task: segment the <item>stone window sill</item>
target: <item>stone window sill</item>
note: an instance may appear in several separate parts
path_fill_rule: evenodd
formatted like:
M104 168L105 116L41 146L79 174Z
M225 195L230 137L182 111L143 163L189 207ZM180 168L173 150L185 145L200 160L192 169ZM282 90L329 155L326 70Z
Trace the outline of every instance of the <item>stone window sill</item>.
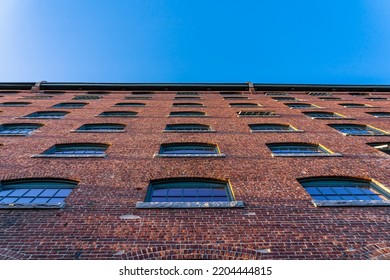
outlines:
M52 154L54 155L48 154L35 154L30 157L35 158L105 158L108 156L106 155L58 155Z
M273 157L340 157L343 155L339 153L334 153L332 154L286 154L278 155L272 154Z
M232 201L228 202L138 202L137 201L136 208L151 209L159 208L163 209L168 208L241 208L245 207L243 201Z
M358 200L312 200L312 203L317 207L325 206L329 207L348 206L390 206L390 201L382 201L374 200L370 201Z
M272 130L251 130L252 133L301 133L305 131L302 130L282 130L278 131Z
M60 202L62 203L50 204L44 203L40 204L22 203L8 204L0 203L0 209L58 209L66 207L64 202Z

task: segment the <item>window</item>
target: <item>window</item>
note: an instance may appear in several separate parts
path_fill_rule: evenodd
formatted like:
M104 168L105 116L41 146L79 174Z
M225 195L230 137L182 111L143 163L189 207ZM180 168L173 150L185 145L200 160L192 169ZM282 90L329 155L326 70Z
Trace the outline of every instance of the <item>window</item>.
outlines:
M54 108L80 108L84 107L89 103L79 102L72 102L67 103L59 103L51 107Z
M137 208L171 208L209 208L232 207L243 207L243 202L235 200L229 184L227 181L201 178L172 178L170 179L155 180L150 183L146 197L145 202L141 202L137 203Z
M277 101L298 101L300 100L294 97L273 97L272 99L276 100Z
M375 117L380 118L390 118L390 112L367 112L367 114L369 114Z
M265 95L268 96L288 96L289 94L285 92L266 92Z
M64 202L67 197L77 185L77 181L57 179L38 179L31 178L27 179L21 179L17 180L1 181L0 186L0 208L60 208L65 206Z
M344 177L316 177L314 178L310 178L298 179L299 182L310 195L313 199L314 204L317 206L360 206L389 205L389 193L377 183L371 180L367 180Z
M273 117L277 116L274 112L270 111L239 111L237 113L239 117Z
M294 109L298 109L313 108L320 108L317 106L312 104L302 103L283 103L286 105L290 108Z
M42 124L22 123L16 123L12 124L4 124L0 125L0 136L23 136L31 134L33 131L43 126Z
M197 92L177 92L176 95L189 96L196 96L200 94Z
M173 112L170 112L170 117L201 117L206 116L206 114L205 112L195 111L177 111Z
M314 119L341 119L346 118L342 115L337 113L332 112L316 111L314 112L304 112L304 114Z
M329 126L337 130L343 134L347 135L366 136L375 136L388 135L388 132L375 128L371 126L356 124L329 124Z
M350 103L341 103L338 105L340 105L346 108L358 108L371 107L373 107L366 104Z
M246 96L227 96L222 98L224 98L224 100L233 100L246 99L250 99Z
M302 130L299 130L294 127L290 125L280 124L249 124L249 126L251 130L251 132L302 132Z
M216 144L198 143L169 143L167 144L162 144L159 152L158 156L177 157L194 157L215 156L225 156L220 153L219 149Z
M134 117L139 113L132 111L105 111L98 115L98 117Z
M309 92L308 95L313 96L330 96L333 94L330 92Z
M335 154L323 146L318 144L302 143L272 143L270 144L266 144L271 151L273 156L318 156L341 155L339 154Z
M70 112L62 111L37 111L39 112L35 112L24 117L24 118L28 118L45 119L61 119Z
M173 103L173 106L176 107L203 107L204 105L200 103Z
M92 100L101 99L101 96L95 95L77 95L76 97L75 95L73 99L76 100Z
M126 125L122 124L104 123L98 123L94 124L87 124L83 125L76 130L76 132L121 132L125 130Z
M13 107L22 107L27 106L31 104L31 102L2 102L4 103L0 103L0 106Z
M144 103L117 103L113 106L126 107L141 107L147 105Z
M370 146L375 148L389 155L390 155L390 142L385 142L383 143L368 143L369 146L370 144Z
M197 96L177 96L173 98L176 100L200 100L201 98Z
M260 107L260 105L256 103L230 103L229 105L232 107L249 107L247 108L256 107Z
M342 100L341 98L337 97L321 97L318 99L325 101Z
M108 149L109 145L105 144L93 143L73 143L71 144L57 144L52 147L41 154L32 156L35 157L105 157L106 155L105 151Z
M202 124L168 124L165 129L165 132L210 132L214 130L211 130L210 126Z

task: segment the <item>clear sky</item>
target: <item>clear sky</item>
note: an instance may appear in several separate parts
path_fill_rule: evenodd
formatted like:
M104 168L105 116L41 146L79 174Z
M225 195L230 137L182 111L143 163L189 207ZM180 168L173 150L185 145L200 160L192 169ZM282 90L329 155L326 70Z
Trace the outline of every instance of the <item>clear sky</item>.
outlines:
M54 82L233 82L282 83L360 84L390 84L390 0L236 0L38 0L0 0L0 82L33 82L43 80Z

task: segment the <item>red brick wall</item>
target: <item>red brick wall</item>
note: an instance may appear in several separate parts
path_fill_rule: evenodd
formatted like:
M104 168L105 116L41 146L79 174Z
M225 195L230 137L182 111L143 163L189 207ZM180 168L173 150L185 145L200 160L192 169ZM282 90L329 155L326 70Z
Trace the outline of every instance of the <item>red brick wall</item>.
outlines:
M71 100L74 95L82 93L70 91L47 100L23 100L19 97L38 95L27 91L16 94L1 94L0 101L28 101L33 103L26 107L0 107L0 123L28 122L46 124L28 137L0 137L0 180L37 177L61 178L79 180L79 184L66 200L67 205L63 209L13 210L0 209L0 259L222 259L357 259L380 258L389 254L390 242L390 207L314 207L309 196L296 179L304 177L338 175L373 179L390 188L390 156L371 147L365 143L390 141L390 136L344 136L326 124L333 123L352 123L365 124L390 131L390 119L376 118L365 113L371 111L390 111L390 101L369 101L363 96L352 96L345 93L333 93L343 101L322 101L303 92L290 92L290 95L325 108L321 110L339 113L357 120L314 120L303 114L307 109L291 109L261 92L250 96L251 100L226 100L217 92L200 92L205 106L202 110L210 116L203 118L177 118L167 117L170 111L183 109L171 107L176 92L156 92L151 100L122 100L130 93L112 92L99 100ZM170 177L201 177L229 179L236 199L244 201L246 207L239 209L135 209L136 202L144 200L150 180ZM56 143L93 142L110 144L107 158L30 158L34 154L40 154ZM210 142L218 145L225 158L154 158L161 144L169 142ZM305 142L320 143L334 152L341 153L343 157L273 157L265 144L271 142ZM53 104L73 101L90 103L82 109L63 109L72 112L62 120L30 120L16 118L41 110L49 110ZM239 118L235 113L241 109L228 107L230 102L257 102L263 106L261 110L274 111L280 116L275 118ZM126 133L69 133L83 124L101 122L127 124ZM285 123L306 131L303 133L251 133L247 123ZM162 133L165 126L173 123L200 123L210 125L217 133ZM94 117L105 110L123 110L139 111L136 118L101 118ZM143 102L148 105L143 108L124 108L110 107L118 102ZM338 103L353 102L370 104L382 108L344 108ZM371 93L375 96L390 98L389 93ZM121 215L136 215L133 219L120 219Z

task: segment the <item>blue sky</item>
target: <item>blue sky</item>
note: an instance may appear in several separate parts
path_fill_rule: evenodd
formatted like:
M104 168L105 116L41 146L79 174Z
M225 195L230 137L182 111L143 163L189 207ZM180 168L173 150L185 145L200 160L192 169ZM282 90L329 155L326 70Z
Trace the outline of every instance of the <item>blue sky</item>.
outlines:
M347 84L390 84L390 0L259 0L255 1L183 0L0 0L0 82L17 82L46 80L52 82L233 82Z

